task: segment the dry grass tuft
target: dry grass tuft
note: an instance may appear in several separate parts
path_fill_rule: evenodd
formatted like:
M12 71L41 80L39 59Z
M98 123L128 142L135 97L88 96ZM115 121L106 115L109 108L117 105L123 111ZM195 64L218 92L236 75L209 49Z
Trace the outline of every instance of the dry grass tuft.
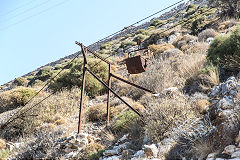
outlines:
M6 142L2 139L0 139L0 150L7 148L6 147Z
M176 48L172 45L167 43L166 44L162 44L156 45L154 44L149 46L150 51L151 51L154 56L158 54L160 54L167 50L174 48Z
M192 54L188 55L184 55L180 57L176 58L168 59L161 61L154 61L152 65L147 72L142 73L141 76L137 77L134 81L136 83L157 93L161 93L166 88L178 86L178 88L184 87L185 85L185 81L189 78L196 74L202 67L206 59L204 55L200 54ZM142 96L143 94L144 93L139 94ZM142 91L138 89L137 89L135 90ZM131 92L133 92L132 89Z
M188 119L194 119L199 116L193 106L193 102L192 102L183 95L179 94L181 95L177 96L173 99L169 97L162 98L156 99L152 99L152 100L147 107L147 112L145 116L144 117L146 123L145 128L146 133L149 139L155 142L159 142L164 138L168 136L171 131L172 128L176 127L184 122Z
M212 141L207 138L205 139L201 139L193 143L190 152L189 150L189 155L191 158L195 158L201 160L206 159L209 154L212 153L219 153L218 147L217 149L212 142Z
M59 119L57 119L54 123L54 124L59 125L65 124L66 122L66 121L63 117Z
M89 122L90 121L94 122L97 121L103 121L106 117L107 108L106 104L102 103L99 103L99 104L89 107L86 113L86 116Z
M198 101L197 104L197 110L201 113L206 113L207 109L207 108L210 104L210 102L209 101L205 99L202 99Z

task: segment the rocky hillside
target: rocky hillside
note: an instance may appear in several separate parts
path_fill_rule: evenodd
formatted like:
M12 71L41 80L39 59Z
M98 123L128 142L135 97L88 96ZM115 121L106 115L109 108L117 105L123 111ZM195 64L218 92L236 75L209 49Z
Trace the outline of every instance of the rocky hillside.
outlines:
M240 21L227 11L228 2L221 0L221 5L206 0L202 1L191 1L181 4L163 15L143 24L126 28L120 33L103 41L95 43L89 47L103 57L108 57L112 55L109 59L113 64L111 69L114 74L124 79L139 85L153 92L149 93L112 78L112 89L143 116L140 117L117 98L111 94L110 109L110 125L106 126L107 89L89 74L86 74L86 93L84 100L82 127L81 133L77 134L79 105L80 101L83 61L82 56L72 61L72 59L77 53L68 56L44 66L22 77L17 78L1 87L0 100L0 159L44 159L123 160L157 159L161 160L196 159L218 160L227 159L240 159L240 55ZM130 52L132 56L141 55L151 64L146 71L139 74L129 74L124 62ZM108 66L89 54L87 64L104 82L108 82ZM133 51L140 47L146 49L143 51ZM141 40L141 46L136 44ZM38 93L33 99L28 100Z

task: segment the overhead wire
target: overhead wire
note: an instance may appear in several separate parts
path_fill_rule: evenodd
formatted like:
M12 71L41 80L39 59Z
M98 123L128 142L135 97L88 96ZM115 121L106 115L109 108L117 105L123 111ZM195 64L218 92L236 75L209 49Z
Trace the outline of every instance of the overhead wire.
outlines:
M114 35L115 35L133 26L137 24L142 22L147 19L160 13L161 12L162 12L180 3L184 1L185 0L181 0L167 7L152 14L134 23L126 27L125 27L122 29L110 35L109 35L106 37L102 39L101 39L98 41L90 45L92 45L98 43L113 36Z
M3 14L0 14L0 16L4 16L9 14L13 12L26 6L27 6L33 2L37 1L36 0L32 0L22 5L20 5L20 6L13 9Z
M0 127L3 128L4 128L10 123L16 119L20 116L14 117L15 116L21 112L23 108L33 100L40 92L44 90L44 88L48 86L51 82L52 80L53 82L55 78L69 65L79 56L80 52L74 57L74 58L53 77L38 91L35 95L28 100L24 106L23 106L12 116ZM54 92L51 93L51 94L44 98L42 100L31 107L24 112L25 113L34 108L40 104L54 94L56 93ZM105 39L111 37L109 36L113 36L113 34L112 34L108 36L107 37L100 40L94 43L94 44L99 42ZM91 65L91 69L101 63L101 61L100 61L92 66ZM150 18L150 16L149 16L133 24L136 24L141 22L147 18ZM113 56L113 54L105 58L105 60ZM154 14L151 15L153 16L160 12L159 11ZM175 3L175 5L179 3L183 1L184 0L182 0L177 3ZM160 11L163 11L169 8L168 6L167 8L166 8ZM165 32L170 29L166 29L168 30L163 31ZM114 33L116 34L120 31L117 32ZM191 19L194 18L193 16ZM21 115L24 113L19 114ZM170 5L173 6L175 6L174 5ZM81 73L80 77L82 75ZM171 29L173 28L169 28ZM121 31L123 30L119 30Z
M71 0L63 0L65 1L61 1L61 2L56 4L52 6L37 13L27 17L21 20L7 26L2 28L0 28L0 31L2 31L14 26L28 20L29 19L30 19L41 14L46 12L52 9L61 5L70 1Z
M52 0L47 0L43 2L32 7L17 14L13 16L6 18L8 19L3 22L5 22L10 21L15 18L24 14L32 10L42 6L43 5L44 5L50 2ZM3 20L0 20L1 23Z

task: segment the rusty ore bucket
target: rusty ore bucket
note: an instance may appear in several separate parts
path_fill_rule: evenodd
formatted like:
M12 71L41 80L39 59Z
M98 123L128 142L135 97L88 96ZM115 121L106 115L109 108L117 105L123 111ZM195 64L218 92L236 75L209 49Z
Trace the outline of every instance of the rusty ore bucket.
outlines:
M144 58L139 55L138 56L132 57L125 59L125 60L127 67L128 73L132 74L136 74L141 73L146 71L149 66L149 63Z

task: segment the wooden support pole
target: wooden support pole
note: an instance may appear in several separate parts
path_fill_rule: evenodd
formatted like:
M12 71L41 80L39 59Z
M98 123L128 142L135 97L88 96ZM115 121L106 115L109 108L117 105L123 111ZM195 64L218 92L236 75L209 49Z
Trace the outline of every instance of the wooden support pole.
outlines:
M109 126L109 125L110 117L109 119L110 115L110 94L111 92L108 88L107 102L107 126ZM108 77L108 87L111 88L111 64L109 64Z

